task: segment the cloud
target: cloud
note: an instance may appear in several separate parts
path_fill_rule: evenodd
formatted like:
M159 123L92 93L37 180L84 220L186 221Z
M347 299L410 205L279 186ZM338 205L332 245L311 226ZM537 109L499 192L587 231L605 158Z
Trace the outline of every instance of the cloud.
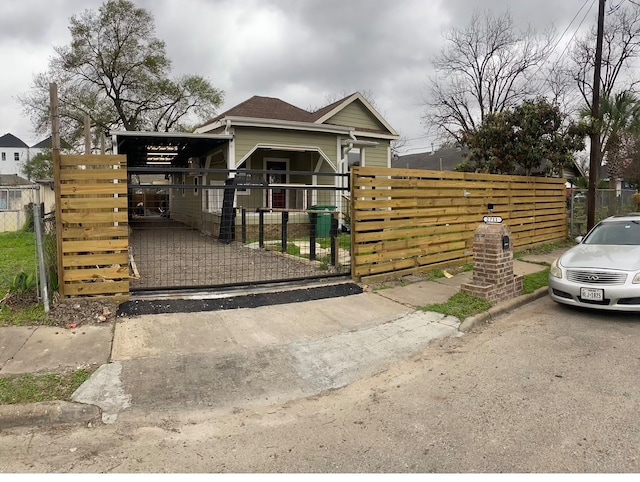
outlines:
M433 73L430 60L441 48L443 29L468 24L472 11L467 0L243 0L136 0L135 4L148 10L154 16L157 36L164 41L175 74L200 74L226 92L224 110L254 95L274 96L304 108L323 105L327 96L360 90L372 91L383 114L395 128L408 137L422 137L420 100L426 79ZM87 9L97 10L103 2L97 0L29 0L29 2L6 2L0 22L0 57L11 66L0 80L0 103L3 122L0 129L25 137L30 129L29 121L21 116L14 96L27 89L33 74L45 70L54 46L69 44L68 18ZM516 0L508 4L516 24L543 29L553 21L558 29L564 29L583 3L583 0L540 0L536 2ZM480 7L502 12L506 4L501 0L482 0Z

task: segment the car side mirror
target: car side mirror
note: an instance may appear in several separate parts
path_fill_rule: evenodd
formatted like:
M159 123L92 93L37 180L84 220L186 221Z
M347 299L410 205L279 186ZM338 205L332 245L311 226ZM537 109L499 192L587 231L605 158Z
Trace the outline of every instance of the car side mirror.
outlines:
M578 243L581 243L584 238L582 235L575 237L575 241Z

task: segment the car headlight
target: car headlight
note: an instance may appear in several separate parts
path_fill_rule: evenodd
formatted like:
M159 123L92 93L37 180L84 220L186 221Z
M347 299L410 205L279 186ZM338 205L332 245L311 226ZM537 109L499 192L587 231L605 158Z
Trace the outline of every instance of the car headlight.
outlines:
M632 281L633 284L640 284L640 271L638 274L637 272Z
M552 262L552 263L550 267L550 275L555 277L558 278L562 278L562 272L561 268L558 267L558 259L557 259ZM639 281L637 282L640 282L640 278L639 276Z

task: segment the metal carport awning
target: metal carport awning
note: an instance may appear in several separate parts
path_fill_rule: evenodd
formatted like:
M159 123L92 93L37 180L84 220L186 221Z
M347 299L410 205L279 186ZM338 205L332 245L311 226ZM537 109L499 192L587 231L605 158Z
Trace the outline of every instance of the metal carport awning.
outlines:
M233 139L233 135L223 134L207 134L167 132L119 131L110 132L113 140L114 154L126 155L128 168L156 168L160 167L175 168L187 167L190 158L201 157Z

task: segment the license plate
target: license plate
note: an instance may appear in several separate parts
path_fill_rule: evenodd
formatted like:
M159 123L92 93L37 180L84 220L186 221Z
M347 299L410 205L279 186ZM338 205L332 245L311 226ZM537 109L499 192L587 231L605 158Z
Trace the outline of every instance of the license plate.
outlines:
M604 298L604 289L588 288L581 288L581 298L586 300L597 301L602 301Z

